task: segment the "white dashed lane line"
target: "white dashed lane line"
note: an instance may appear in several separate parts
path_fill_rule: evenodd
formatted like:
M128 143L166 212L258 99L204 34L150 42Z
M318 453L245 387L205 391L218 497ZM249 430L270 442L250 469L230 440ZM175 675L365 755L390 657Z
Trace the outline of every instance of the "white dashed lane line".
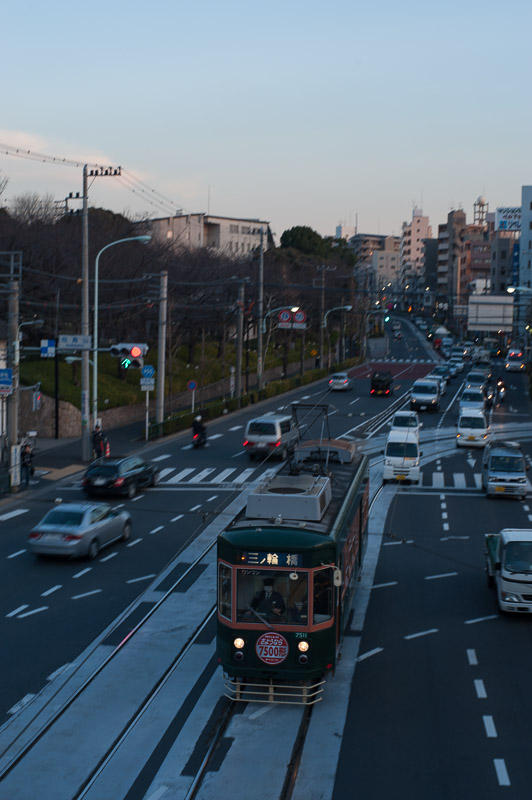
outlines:
M214 434L207 437L210 440L214 440L220 438L222 438L223 434L217 433L219 434Z
M149 530L149 534L155 534L164 529L164 525L160 525L150 531Z
M42 606L44 607L39 607L18 615L18 619L20 619L39 613L48 609L48 606Z
M142 538L136 538L138 539L134 540L126 545L128 547L132 547L141 542L142 540Z
M487 699L487 694L484 683L483 679L474 679L474 685L475 691L478 699Z
M171 454L164 454L157 457L150 459L154 462L158 462L167 459L171 457Z
M493 759L499 786L510 786L511 784L508 772L505 763L504 759Z
M366 652L358 657L357 660L359 662L371 657L381 652L383 652L383 648L379 647Z
M184 515L183 514L179 514L171 519L170 521L173 522L177 521L183 518Z
M97 589L88 592L73 596L72 597L71 599L75 600L80 599L96 594L100 593L103 591L101 589Z
M189 512L193 512L200 509L201 508L201 504L197 505L196 505L189 509Z
M242 425L238 425L230 428L229 429L231 432L239 430L243 428L243 426Z
M132 497L132 502L135 502L141 499L145 496L144 494L140 494L133 498Z
M46 597L57 591L62 588L62 585L55 585L41 594L41 597Z
M465 620L464 624L474 624L485 621L496 619L498 619L499 614L493 614L495 615L490 615L477 618L473 618L468 620Z
M22 611L29 607L29 605L27 604L23 604L7 614L6 615L7 618L13 617L20 613Z
M487 738L498 738L498 736L493 718L491 715L483 715L483 721L486 733Z
M103 563L117 556L119 554L116 552L114 552L110 554L100 559L99 559L101 563Z
M19 509L8 512L2 515L0 515L0 521L6 521L13 518L21 515L26 513L30 510L28 509Z
M478 665L478 661L477 656L475 649L467 649L467 654L468 664L471 666L476 666Z
M372 588L373 589L385 588L394 586L398 585L398 581L390 581L392 582L387 582L379 584L374 584Z
M407 635L403 637L404 639L409 640L432 634L437 633L439 629L433 628L434 629L430 629Z
M217 497L217 495L213 495L215 496L212 496L206 500L206 502L210 502L214 501Z
M72 576L75 579L77 579L81 577L92 570L93 569L89 567L84 569Z
M150 580L157 576L154 574L150 574L148 575L143 576L136 578L127 580L126 582L127 584L131 584L143 581Z
M459 574L456 572L447 572L449 573L436 574L428 576L425 576L424 580L434 580L453 576L457 576Z
M7 559L11 559L19 556L26 552L26 550L25 549L14 552L8 556L7 555Z

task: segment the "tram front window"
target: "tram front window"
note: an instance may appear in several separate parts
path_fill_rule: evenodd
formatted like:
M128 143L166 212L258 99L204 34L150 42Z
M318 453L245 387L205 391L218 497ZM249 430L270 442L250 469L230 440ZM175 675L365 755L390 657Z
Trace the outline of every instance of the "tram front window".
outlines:
M239 569L237 583L237 622L264 622L268 624L306 625L308 618L308 584L307 573L269 570L253 570Z
M219 563L218 586L218 610L221 615L229 619L231 618L231 568L225 564Z

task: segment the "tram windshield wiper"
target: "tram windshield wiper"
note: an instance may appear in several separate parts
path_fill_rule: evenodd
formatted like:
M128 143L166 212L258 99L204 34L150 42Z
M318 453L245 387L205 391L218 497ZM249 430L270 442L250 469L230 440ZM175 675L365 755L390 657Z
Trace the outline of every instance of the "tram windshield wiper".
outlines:
M248 606L248 610L249 610L264 624L272 630L273 626L269 624L267 620L258 612L250 606Z

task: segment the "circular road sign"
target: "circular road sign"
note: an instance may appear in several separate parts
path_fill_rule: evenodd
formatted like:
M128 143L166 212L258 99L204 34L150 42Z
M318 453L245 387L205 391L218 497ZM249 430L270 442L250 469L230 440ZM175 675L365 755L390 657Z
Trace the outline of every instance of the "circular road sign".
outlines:
M187 384L187 386L188 390L193 391L197 388L197 383L193 380L189 380Z
M294 322L298 323L302 323L306 321L307 316L305 311L301 309L295 312L294 313L294 317L293 315Z
M142 367L141 374L142 378L153 378L155 374L155 367L151 365L145 365Z
M279 313L278 317L279 321L285 323L290 321L291 319L291 312L288 310L283 310Z

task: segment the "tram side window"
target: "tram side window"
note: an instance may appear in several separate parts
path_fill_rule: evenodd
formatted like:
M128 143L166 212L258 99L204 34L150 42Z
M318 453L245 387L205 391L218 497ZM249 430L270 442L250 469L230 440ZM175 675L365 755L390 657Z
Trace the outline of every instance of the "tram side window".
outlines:
M220 614L226 618L231 619L231 615L232 573L231 568L224 564L220 563L219 568L218 581L219 579L218 592L218 609Z
M314 573L313 610L313 624L317 624L322 623L330 619L333 615L333 570L329 569L320 570Z

